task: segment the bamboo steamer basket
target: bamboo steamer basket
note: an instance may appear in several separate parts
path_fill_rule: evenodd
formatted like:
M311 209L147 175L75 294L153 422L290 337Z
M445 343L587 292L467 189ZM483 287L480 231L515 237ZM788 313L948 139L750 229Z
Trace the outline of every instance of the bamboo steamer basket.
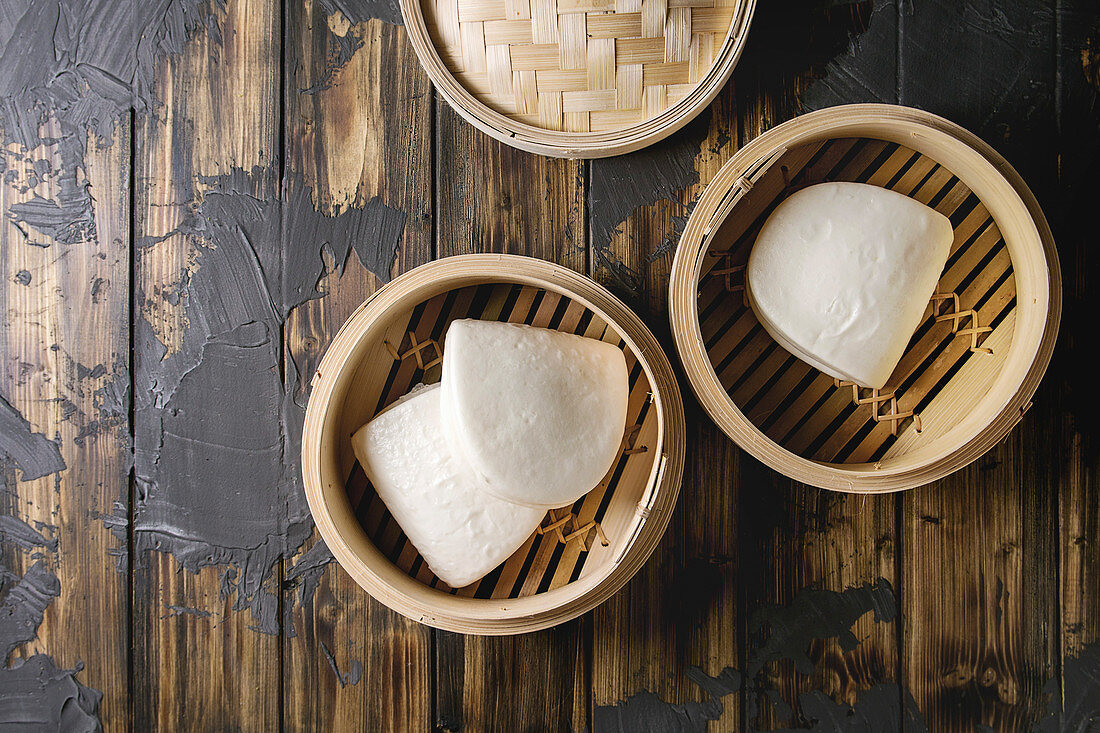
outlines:
M631 152L664 138L690 121L713 99L729 77L743 49L756 0L401 0L402 17L416 54L441 95L471 124L499 141L527 151L556 157L595 158Z
M348 319L326 352L314 377L305 419L302 448L304 484L310 508L321 535L343 568L378 601L415 620L445 630L478 634L510 634L533 631L565 622L595 607L621 588L649 557L667 526L679 489L684 459L685 431L683 410L676 379L657 341L634 313L602 287L569 269L531 258L505 255L463 255L439 260L412 270L376 292ZM570 507L549 512L542 525L514 555L479 583L462 589L450 589L432 574L372 489L352 454L350 435L418 382L438 382L447 325L458 317L510 321L576 333L620 345L627 358L631 389L624 439L614 465L600 485Z
M736 443L765 464L797 481L843 492L876 493L909 489L937 480L971 463L1004 438L1022 417L1051 358L1061 315L1061 277L1052 235L1038 203L1015 170L987 144L955 124L923 111L888 105L848 105L803 115L758 137L728 161L698 201L679 243L670 280L670 317L676 345L693 390L709 415ZM887 385L878 392L835 381L789 354L768 336L745 304L743 270L758 229L776 205L795 189L825 181L857 181L891 188L929 205L951 218L955 236L951 254L923 320Z

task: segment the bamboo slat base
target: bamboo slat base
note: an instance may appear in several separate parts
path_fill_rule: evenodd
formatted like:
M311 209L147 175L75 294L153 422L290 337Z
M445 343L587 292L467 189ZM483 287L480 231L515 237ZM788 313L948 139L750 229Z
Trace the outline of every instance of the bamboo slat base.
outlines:
M809 115L768 132L735 157L703 196L685 230L672 275L670 316L685 368L704 406L728 434L771 466L806 483L847 491L881 491L911 488L943 476L980 456L1019 420L1050 358L1060 316L1060 275L1050 233L1034 198L1006 163L963 130L931 115L899 107L855 105ZM888 383L880 391L861 390L823 374L790 354L768 335L745 302L743 272L758 231L775 207L796 189L828 181L862 182L899 191L949 217L955 234L948 261L924 317Z
M685 449L683 413L675 377L657 341L629 309L592 281L566 268L530 258L501 255L469 255L442 259L409 272L376 293L347 322L326 353L315 375L303 435L303 474L310 507L321 534L346 571L378 600L420 622L463 633L504 634L532 631L566 621L594 607L618 590L649 557L667 525L679 488ZM436 578L375 493L350 449L350 434L418 383L439 381L448 325L459 317L521 323L573 333L615 344L626 356L630 388L626 421L618 456L602 482L574 504L554 511L512 556L479 582L456 590Z

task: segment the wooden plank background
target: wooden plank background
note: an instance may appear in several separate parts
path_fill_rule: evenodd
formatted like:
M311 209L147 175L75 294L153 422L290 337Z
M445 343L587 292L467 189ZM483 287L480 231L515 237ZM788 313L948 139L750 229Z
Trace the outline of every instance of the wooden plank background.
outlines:
M0 476L0 648L0 728L140 730L900 730L1083 730L1100 718L1100 410L1090 359L1098 273L1090 215L1100 194L1100 11L1091 0L896 0L760 3L744 56L728 85L699 120L653 148L621 158L588 162L549 159L516 151L475 131L437 96L410 47L394 3L345 0L189 0L118 17L109 5L0 4L0 264ZM229 267L210 257L210 228L235 223L210 200L231 181L247 181L233 201L263 220L262 237L237 223L272 299L272 315L259 319L277 341L284 455L292 455L310 375L341 324L383 281L433 259L468 252L511 252L548 259L593 276L637 309L676 362L667 324L666 295L674 243L695 198L740 145L806 109L857 101L898 102L941 113L982 135L1026 176L1051 220L1065 272L1065 316L1058 352L1032 408L1011 436L974 465L938 483L899 495L854 498L796 484L759 465L722 435L685 390L689 445L681 498L665 538L640 574L604 606L560 628L516 637L482 638L435 631L399 616L367 596L295 522L294 487L271 542L286 544L267 567L246 567L224 559L260 550L211 546L208 558L178 551L183 538L141 519L163 497L144 473L166 455L162 374L208 325L192 286L204 267ZM311 221L356 222L362 239L397 246L392 268L378 270L371 247L302 238L291 202L303 190ZM306 249L318 276L301 298L292 281ZM176 508L201 519L230 487L204 487L212 503ZM254 511L270 512L266 494L257 492Z

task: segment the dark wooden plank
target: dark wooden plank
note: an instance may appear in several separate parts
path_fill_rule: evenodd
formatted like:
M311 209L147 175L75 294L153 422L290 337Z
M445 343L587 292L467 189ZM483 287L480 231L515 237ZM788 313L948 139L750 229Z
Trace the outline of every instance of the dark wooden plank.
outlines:
M1056 672L1057 648L1056 617L1057 593L1056 536L1048 526L1056 517L1055 492L1036 457L1039 442L1021 428L977 463L938 483L908 492L903 501L902 530L903 564L904 670L907 686L931 726L938 730L973 730L979 723L1000 730L1019 730L1038 717L1045 703L1042 687Z
M1058 458L1050 434L1059 422L1047 403L1032 412L1007 440L969 468L933 485L905 494L902 506L904 653L906 682L930 727L937 730L972 730L979 724L999 729L1021 729L1037 718L1045 703L1043 685L1057 673L1059 651L1057 514ZM974 0L962 3L931 2L902 15L900 101L944 115L976 132L1001 151L1039 194L1049 190L1055 175L1053 112L1054 57L1049 47L1056 33L1051 5L1037 2L998 4ZM953 68L968 69L949 85L942 84L945 57ZM1035 399L1045 403L1052 393L1044 390Z
M1048 191L1054 181L1055 161L1054 55L1051 49L1055 39L1053 3L1048 0L1011 0L1002 4L985 0L932 0L901 11L898 102L942 115L979 135L1009 160L1035 191ZM963 73L951 73L949 83L945 83L945 66Z
M1100 17L1094 2L1066 0L1057 4L1056 28L1058 136L1058 179L1052 195L1043 200L1060 252L1064 282L1064 303L1062 331L1052 368L1026 420L1041 432L1048 427L1054 461L1049 469L1057 474L1060 506L1061 612L1062 663L1059 687L1051 686L1051 710L1066 709L1055 721L1062 731L1085 727L1100 714L1100 684L1094 672L1100 640L1100 473L1100 392L1090 360L1097 299L1100 295L1092 206L1100 197L1100 183L1094 173L1100 161L1100 58L1098 52Z
M843 495L797 484L759 468L742 473L741 515L754 518L751 524L742 523L743 582L749 621L746 668L751 685L746 702L746 723L760 729L804 725L815 717L809 704L825 698L835 705L859 709L870 689L899 704L904 697L897 685L900 669L894 596L898 585L897 567L896 504L895 497ZM863 709L875 729L893 730L891 707ZM850 632L856 643L843 641Z
M400 244L392 274L396 275L430 259L432 250L431 88L400 27L365 17L355 24L338 12L327 15L320 3L291 3L287 5L285 104L287 186L310 186L314 204L326 215L373 206L388 207L385 216L405 221L385 247ZM295 582L284 590L284 605L293 608L284 643L284 722L286 730L428 730L431 712L431 630L397 614L370 597L334 562L302 605L305 577L295 577L301 557L287 563L287 577ZM300 305L288 315L285 338L293 398L304 406L311 376L329 343L350 313L382 284L353 251L320 285L326 296ZM286 241L287 259L304 242Z
M667 706L646 709L630 702L650 693L670 705L699 704L712 707L702 712L712 730L740 731L741 699L730 680L714 683L726 669L740 669L739 561L736 530L739 519L737 483L742 455L688 396L684 394L689 434L685 473L676 510L654 555L627 586L593 613L593 698L597 731L607 725L612 706L625 701L618 724L625 730L659 724L657 716L672 713ZM726 89L708 111L684 130L644 151L591 164L591 274L635 307L664 344L667 355L675 361L667 324L668 279L677 235L693 201L736 149L737 123L732 85ZM627 216L620 224L612 220L621 213Z
M898 587L897 567L896 500L893 496L866 497L828 492L791 482L754 463L741 476L740 499L746 641L746 672L750 678L745 704L745 725L766 729L807 724L814 703L858 708L871 688L887 698L901 702L896 616L883 612L875 604L889 605ZM821 65L833 55L848 63L852 57L841 53L848 33L863 33L861 40L882 49L884 57L893 51L896 32L896 9L889 3L876 3L873 15L866 4L839 5L831 10L809 9L795 31L805 42L806 54L783 60L774 45L784 26L778 6L760 19L765 30L759 57L770 60L754 72L742 66L739 115L742 140L748 140L801 111L803 105L814 107L848 101L879 101L896 87L896 68L891 62L848 74L829 65L820 81ZM877 729L896 727L887 708L866 708L862 712ZM792 627L801 629L796 644L785 640ZM770 609L789 606L793 621ZM849 630L859 644L841 643Z
M129 594L125 549L99 518L127 505L129 469L129 311L130 227L129 216L130 116L122 115L113 126L104 119L112 139L101 141L85 128L63 129L52 119L39 132L56 143L28 150L9 140L1 156L7 173L0 189L0 254L3 275L0 293L5 315L0 330L0 409L7 413L1 442L8 448L29 442L39 445L31 454L56 456L56 461L37 462L0 448L4 513L31 534L23 535L11 524L0 530L4 551L0 584L10 593L4 614L41 600L46 612L35 641L13 654L12 663L39 653L48 654L60 669L84 668L75 675L80 682L105 693L98 713L104 726L112 730L129 730L128 647ZM37 197L56 202L75 192L78 198L90 195L87 221L74 217L60 223L72 231L51 233L39 223L16 221L15 205ZM58 582L56 598L15 595L15 582L41 561L43 573ZM44 703L26 698L11 703L33 708ZM83 148L81 161L61 151Z
M437 256L474 252L502 252L531 255L583 271L585 267L583 163L544 158L514 150L481 134L438 99L436 120ZM445 730L581 730L587 723L589 701L589 625L582 619L542 632L513 637L476 637L436 631L436 686L435 725Z
M535 156L503 145L479 132L459 117L441 98L436 103L436 154L435 169L438 205L436 216L438 257L458 254L503 252L526 255L556 262L582 272L585 266L583 163Z
M768 640L782 631L769 628L769 607L791 603L807 586L823 593L819 602L828 603L847 588L875 587L874 598L893 598L887 584L895 581L895 501L892 497L870 501L793 486L740 453L697 409L687 411L699 435L692 443L678 512L689 516L673 524L655 558L613 603L660 616L662 608L677 608L683 593L667 593L670 574L689 584L692 568L717 546L734 559L735 584L702 613L701 626L709 631L690 644L682 640L672 654L661 647L669 626L646 635L632 630L631 642L610 652L596 644L596 704L606 704L648 688L665 701L704 701L722 686L704 692L688 682L702 679L685 671L694 663L712 677L727 666L747 675L747 697L725 696L718 729L769 728L801 717L799 695L822 690L839 704L856 704L861 690L897 679L896 623L864 616L851 629L863 643L855 650L841 649L830 626L818 632L826 639L798 652L811 655L810 673L770 649ZM601 219L597 194L617 190L599 177L615 178L616 161L592 163L593 266L597 278L658 314L655 326L662 331L667 272L661 266L678 235L678 222L707 181L738 146L797 113L809 76L834 54L843 51L850 32L864 29L867 5L822 10L821 4L804 3L795 14L787 7L760 7L748 48L730 86L713 106L709 134L694 147L660 144L645 153L654 169L630 174L673 192L644 201L611 238L611 257L599 257L597 236L609 227ZM642 612L627 613L608 605L608 628L624 628ZM806 627L818 627L813 598L800 606ZM717 544L705 528L712 522L724 529ZM762 628L745 642L751 613ZM642 293L628 286L644 281ZM648 647L659 647L666 653L653 655ZM595 613L598 623L606 614L602 608ZM686 167L667 155L673 150ZM801 53L787 53L793 42ZM896 28L892 14L884 22ZM612 200L619 210L631 207Z
M280 10L273 3L231 0L223 10L214 9L216 23L201 28L179 56L168 59L157 73L155 95L160 103L141 119L136 135L136 233L143 243L135 263L135 322L141 336L135 358L135 379L145 390L178 388L183 378L166 386L161 371L174 367L173 355L195 348L194 339L211 326L197 316L203 306L186 288L205 265L216 275L221 267L207 251L200 255L186 225L206 185L199 177L229 176L236 170L253 172L256 191L275 189L278 173ZM247 572L267 573L267 569L215 565L219 551L211 545L209 558L191 558L188 563L199 572L185 572L178 557L165 551L183 548L155 513L144 519L143 499L135 504L137 545L154 548L135 558L134 595L134 726L141 730L173 729L184 720L189 728L211 730L272 730L279 727L279 637L253 629L258 619L251 613L234 611L234 604L245 601L238 592L229 598L222 586ZM166 449L164 421L172 416L146 392L134 415L139 492L149 492L142 475L185 451L181 445ZM167 522L176 522L176 512L224 512L227 505L177 506L169 492L186 489L198 475L197 471L162 477L156 498L169 501ZM211 367L194 379L229 375L224 369ZM204 440L218 440L212 423L200 431ZM253 516L265 520L271 510L256 503ZM166 350L162 355L151 345L150 330ZM195 451L209 458L212 444L201 443ZM195 385L196 398L219 387ZM253 243L263 253L270 241ZM227 294L244 291L238 287L221 289ZM195 544L201 547L207 540L200 535Z
M695 703L711 708L704 714L711 731L742 731L739 676L721 678L726 669L740 670L741 649L739 608L740 562L735 528L738 524L737 482L744 455L729 446L726 438L698 412L690 416L689 443L695 448L688 461L678 507L656 552L625 588L593 612L593 702L596 707L596 730L602 730L603 712L622 702L622 730L632 730L659 723L654 713L671 711L666 706L635 708L629 701L649 693L674 706Z

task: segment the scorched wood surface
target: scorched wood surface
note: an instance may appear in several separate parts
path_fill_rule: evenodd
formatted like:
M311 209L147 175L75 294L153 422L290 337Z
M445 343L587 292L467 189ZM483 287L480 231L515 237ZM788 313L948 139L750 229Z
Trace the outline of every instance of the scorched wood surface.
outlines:
M1100 718L1100 427L1095 355L1097 166L1100 162L1100 11L1093 0L801 0L759 3L747 50L724 91L698 119L664 142L629 156L588 162L549 159L518 152L477 133L437 96L411 50L394 0L188 0L143 2L0 0L0 476L0 729L595 731L1083 730ZM794 484L748 458L718 431L686 392L689 444L683 490L667 536L641 573L610 601L576 621L545 632L510 638L465 637L431 630L394 614L359 590L317 540L302 494L297 451L311 373L343 320L383 282L430 259L466 252L511 252L541 257L589 274L636 308L676 360L667 331L666 290L673 248L694 201L724 162L749 139L802 111L858 101L898 102L937 112L983 136L1019 169L1043 203L1058 242L1066 288L1062 335L1052 367L1021 425L982 460L942 482L899 495L849 497Z

